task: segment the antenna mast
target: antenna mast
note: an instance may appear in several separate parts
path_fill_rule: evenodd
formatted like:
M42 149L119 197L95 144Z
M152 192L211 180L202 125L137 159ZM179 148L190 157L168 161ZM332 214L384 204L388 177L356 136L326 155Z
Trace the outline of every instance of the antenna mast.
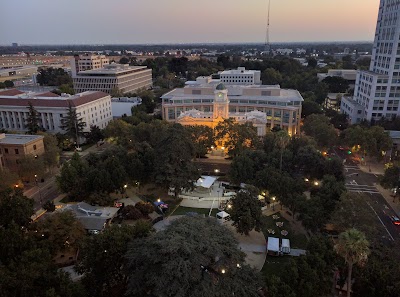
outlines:
M270 8L271 0L268 0L267 20L266 34L265 43L265 52L269 54L270 50L269 30L270 26Z

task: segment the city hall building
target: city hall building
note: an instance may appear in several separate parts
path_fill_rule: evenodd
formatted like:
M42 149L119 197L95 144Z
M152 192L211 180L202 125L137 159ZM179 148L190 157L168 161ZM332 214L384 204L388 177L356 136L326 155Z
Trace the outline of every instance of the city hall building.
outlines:
M279 85L226 85L219 79L213 79L210 77L198 77L196 81L187 81L185 87L172 90L162 96L162 116L164 120L171 122L175 122L185 125L205 125L213 128L221 121L228 118L234 118L238 123L252 122L256 128L259 136L263 136L274 127L278 127L284 129L291 135L300 134L300 123L303 98L297 90L281 89Z

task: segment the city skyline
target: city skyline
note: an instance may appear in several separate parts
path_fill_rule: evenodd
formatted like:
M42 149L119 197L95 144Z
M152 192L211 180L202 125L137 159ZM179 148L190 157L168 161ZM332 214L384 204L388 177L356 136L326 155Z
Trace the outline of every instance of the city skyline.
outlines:
M167 2L136 0L115 0L112 6L108 3L89 0L83 2L77 0L63 1L39 0L31 3L25 0L4 0L0 14L0 26L7 29L0 37L0 44L8 45L14 42L21 44L160 44L183 43L264 43L266 31L268 0L254 0L251 6L238 1L221 0L217 2L209 0L203 0L201 4L179 0L171 0ZM349 3L345 0L325 1L305 0L301 2L295 0L271 1L271 12L270 39L271 43L280 42L373 41L379 3L379 0L354 0Z

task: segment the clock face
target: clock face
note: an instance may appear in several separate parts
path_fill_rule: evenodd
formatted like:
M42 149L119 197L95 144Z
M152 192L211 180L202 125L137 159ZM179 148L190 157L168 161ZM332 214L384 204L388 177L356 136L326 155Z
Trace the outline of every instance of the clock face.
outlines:
M219 98L222 98L224 96L222 95L224 94L220 93L218 95Z

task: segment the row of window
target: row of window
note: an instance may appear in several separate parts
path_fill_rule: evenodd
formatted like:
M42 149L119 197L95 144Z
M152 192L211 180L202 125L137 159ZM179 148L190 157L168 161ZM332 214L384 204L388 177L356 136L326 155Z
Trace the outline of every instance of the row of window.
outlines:
M9 154L10 152L9 148L4 148L4 154ZM18 155L19 153L19 149L14 149L14 154ZM33 145L33 149L36 150L37 148L37 146L35 145ZM0 154L2 154L2 150L0 147Z

